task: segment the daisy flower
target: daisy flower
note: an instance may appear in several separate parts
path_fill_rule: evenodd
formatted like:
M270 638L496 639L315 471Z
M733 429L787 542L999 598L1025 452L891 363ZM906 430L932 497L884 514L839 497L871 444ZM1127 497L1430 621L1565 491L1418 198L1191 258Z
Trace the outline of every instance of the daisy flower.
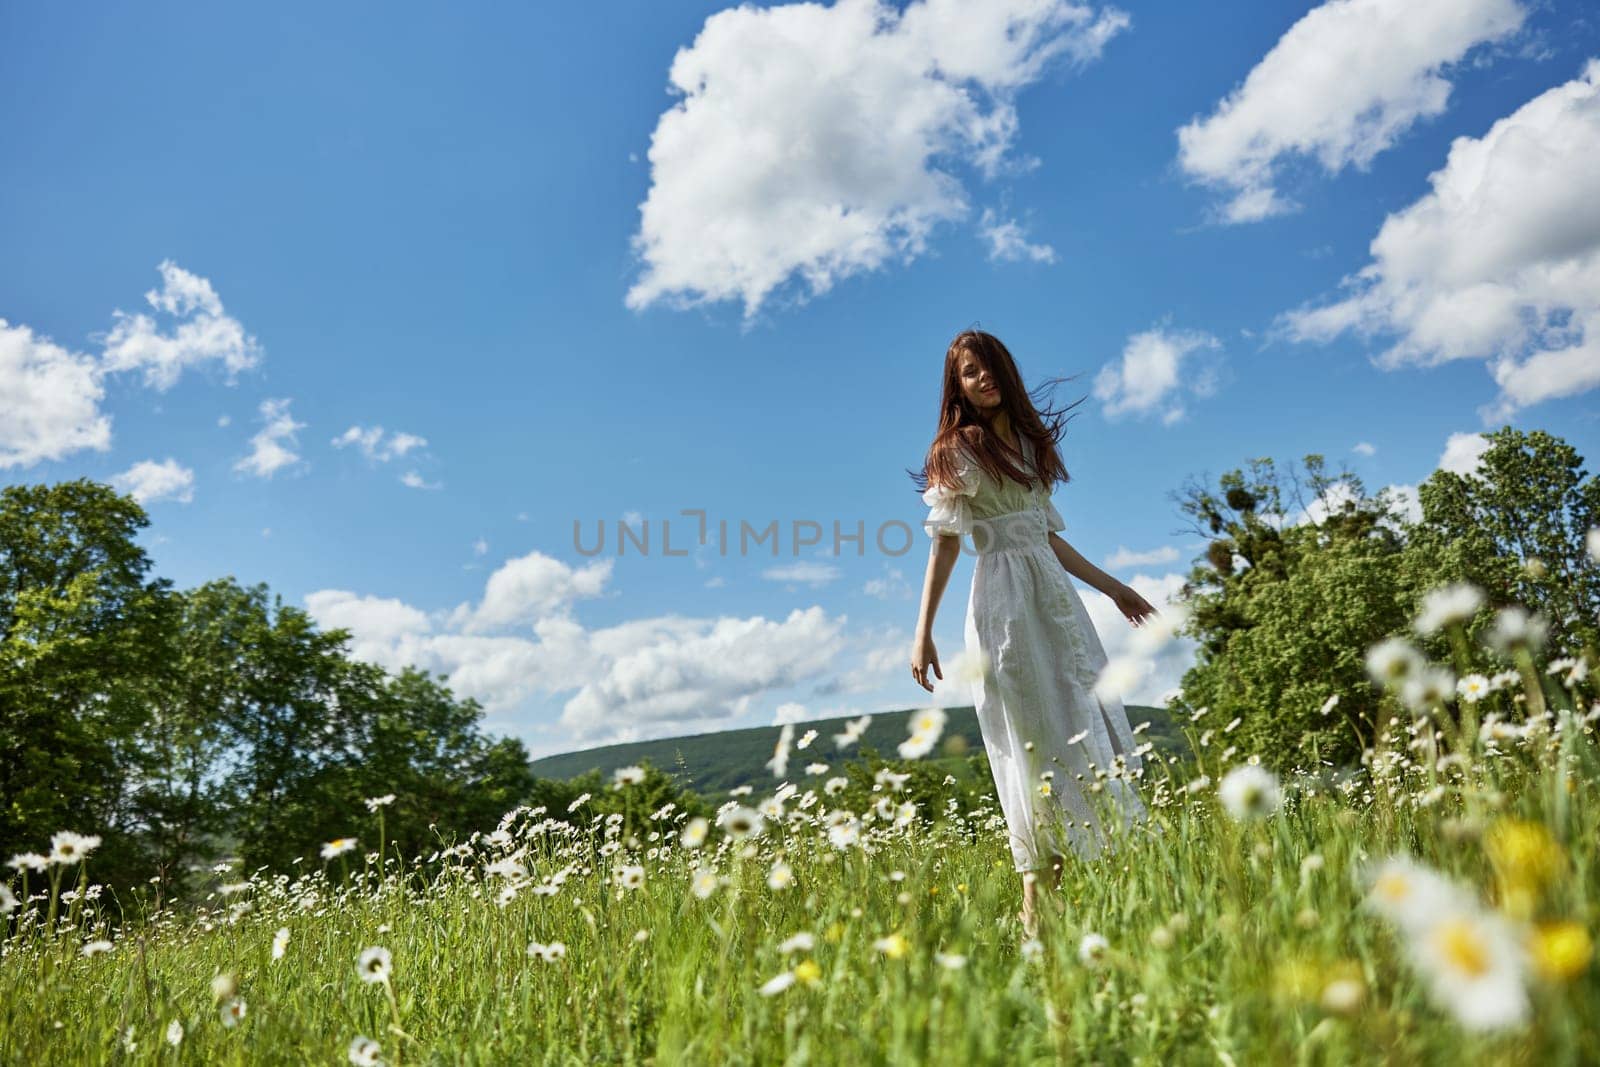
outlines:
M380 946L363 949L358 955L358 971L363 981L369 983L388 983L392 970L392 958L388 949Z
M1235 820L1243 820L1263 817L1275 811L1282 799L1278 780L1272 772L1259 766L1246 764L1234 768L1225 774L1218 787L1218 797L1224 807Z

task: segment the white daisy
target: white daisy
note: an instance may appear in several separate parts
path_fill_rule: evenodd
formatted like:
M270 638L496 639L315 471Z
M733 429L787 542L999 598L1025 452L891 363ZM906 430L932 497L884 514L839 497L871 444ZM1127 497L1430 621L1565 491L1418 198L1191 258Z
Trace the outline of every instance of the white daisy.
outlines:
M812 951L815 942L814 937L810 932L801 931L779 943L777 947L780 952L786 955L801 951Z
M332 859L349 852L357 846L358 839L351 837L335 839L323 845L320 854L323 859Z
M1480 588L1469 582L1460 582L1431 590L1425 594L1420 610L1412 626L1420 635L1429 636L1453 624L1464 624L1470 621L1484 602L1484 594Z
M1366 666L1369 676L1376 682L1385 686L1394 686L1420 669L1426 661L1419 651L1402 637L1389 637L1372 645L1367 651Z
M1233 768L1222 779L1218 788L1218 799L1231 816L1237 820L1260 818L1270 814L1277 809L1281 800L1281 792L1277 777L1270 771L1259 766L1246 764Z
M52 836L49 863L57 865L68 865L75 864L86 858L92 851L100 845L102 838L98 835L83 835L68 831L60 831Z
M235 997L224 1002L219 1009L220 1020L225 1027L232 1028L238 1026L246 1014L246 1005L244 999Z
M691 888L696 897L700 899L705 899L715 892L721 883L721 879L715 870L705 867L699 867L694 870L691 877Z
M761 996L773 996L790 988L795 982L795 974L791 971L784 971L770 979L758 989Z
M616 768L613 773L612 789L620 789L626 786L641 784L645 779L645 772L640 766L632 765Z
M690 849L697 849L703 845L708 835L709 829L709 823L704 817L696 816L688 821L682 831L680 839L683 846Z
M1496 652L1508 657L1518 649L1537 651L1543 644L1548 634L1548 623L1542 614L1529 612L1519 605L1510 605L1499 610L1490 629L1484 635L1484 641Z
M382 1062L380 1058L381 1049L377 1042L362 1035L357 1035L350 1043L347 1054L350 1063L358 1067L381 1067Z
M380 946L364 948L358 955L358 973L363 981L369 983L388 983L392 969L392 958L388 949Z

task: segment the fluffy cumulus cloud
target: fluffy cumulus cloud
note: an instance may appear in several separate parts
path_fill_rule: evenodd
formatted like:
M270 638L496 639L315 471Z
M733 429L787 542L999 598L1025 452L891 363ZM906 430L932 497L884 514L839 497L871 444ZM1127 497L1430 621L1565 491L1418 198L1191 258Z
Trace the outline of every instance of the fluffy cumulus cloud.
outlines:
M1029 243L1022 225L1014 220L1000 218L992 208L986 208L980 220L979 231L989 246L989 259L996 261L1011 261L1028 260L1041 263L1053 263L1056 259L1056 253L1050 245Z
M81 449L109 450L111 438L111 419L98 409L104 393L98 368L93 358L72 352L32 332L29 327L0 319L0 469L31 466L41 461L55 460Z
M107 452L112 444L112 418L101 411L107 376L121 372L141 372L144 384L162 391L173 386L186 368L209 363L222 363L232 384L235 372L255 366L261 358L261 347L226 313L210 281L165 260L159 266L163 286L144 295L153 312L173 320L166 331L150 315L113 311L115 325L104 337L104 349L98 357L70 350L22 325L0 320L0 469L31 466L87 449Z
M420 436L404 432L390 432L386 435L382 426L364 427L355 424L330 442L335 448L356 447L368 459L377 462L387 462L395 458L400 457L417 448L426 446L427 440Z
M352 654L396 672L410 665L443 676L454 693L481 702L497 728L528 728L520 718L534 699L566 696L556 728L561 740L545 746L551 750L679 733L695 727L713 728L751 710L763 695L827 677L847 651L843 617L830 617L819 607L792 611L785 618L660 616L589 629L573 616L579 602L605 595L612 575L611 561L574 566L536 552L503 564L487 581L480 600L430 614L399 600L332 588L307 595L307 610L323 629L343 628L350 633Z
M1327 341L1347 331L1394 340L1374 361L1383 370L1476 358L1486 361L1500 394L1478 413L1488 422L1499 422L1521 408L1600 386L1600 196L1595 196L1595 174L1600 171L1600 59L1590 59L1579 77L1546 91L1495 123L1482 138L1457 137L1442 168L1430 175L1431 192L1386 219L1370 246L1372 261L1344 283L1350 294L1334 303L1287 312L1279 323L1287 336L1299 341Z
M136 463L127 470L110 478L112 486L120 492L130 495L141 504L170 499L183 503L192 502L195 480L193 471L170 457L162 462L143 461Z
M1183 398L1187 395L1203 397L1215 392L1217 377L1216 365L1198 361L1197 356L1203 352L1220 350L1221 344L1216 338L1202 331L1174 330L1162 327L1135 334L1127 342L1120 359L1102 367L1095 380L1094 395L1104 404L1103 412L1108 418L1128 414L1143 417L1157 414L1167 426L1181 419L1185 412Z
M1481 464L1482 457L1491 445L1486 435L1475 432L1459 432L1450 434L1437 468L1464 476L1476 475Z
M236 471L269 478L279 470L299 462L300 456L296 451L298 430L305 428L305 424L294 420L289 411L290 400L286 398L269 398L261 403L259 411L263 427L251 439L251 452L233 464Z
M1350 166L1364 168L1417 122L1444 112L1452 89L1446 70L1478 45L1502 39L1520 29L1526 12L1515 0L1330 0L1298 20L1247 76L1208 116L1197 118L1178 130L1180 168L1191 177L1228 190L1233 197L1218 213L1222 221L1240 224L1292 211L1297 206L1276 188L1276 178L1286 159L1307 156L1331 174Z
M262 357L259 345L234 317L228 316L211 282L166 260L159 264L163 286L144 295L153 310L172 321L167 329L146 313L130 314L117 309L114 313L115 325L106 337L103 364L107 371L142 371L146 385L163 391L172 387L187 368L220 363L231 381L238 371L255 367Z
M751 317L780 285L797 278L818 295L841 278L920 255L936 225L964 218L971 210L960 173L964 166L991 177L1018 163L1010 154L1019 124L1012 97L1056 62L1084 64L1099 56L1107 41L1130 24L1122 11L1063 0L915 0L900 10L877 0L839 0L834 4L741 5L710 16L691 45L677 52L669 72L670 87L683 98L660 117L649 147L651 182L633 244L643 271L625 299L631 309L664 300L678 306L738 299Z
M739 713L757 694L798 685L831 669L834 659L844 651L843 620L828 616L820 606L794 610L781 621L757 617L695 620L692 627L680 627L662 639L642 641L609 657L601 676L588 683L566 704L560 723L577 739L616 737L625 740L647 736L657 724L689 725L714 722Z
M533 622L575 601L600 596L609 580L615 563L615 559L605 559L575 569L545 554L535 551L505 563L489 577L482 600L476 605L463 604L451 615L451 623L469 633L479 633Z

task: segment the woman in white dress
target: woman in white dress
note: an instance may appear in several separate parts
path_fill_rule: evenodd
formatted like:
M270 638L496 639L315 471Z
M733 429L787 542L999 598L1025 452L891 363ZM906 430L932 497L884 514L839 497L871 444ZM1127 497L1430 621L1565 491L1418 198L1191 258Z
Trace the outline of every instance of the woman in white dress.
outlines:
M1089 858L1105 845L1104 820L1108 810L1126 821L1142 817L1145 810L1132 781L1142 766L1121 700L1096 698L1093 687L1107 656L1068 573L1106 594L1135 627L1156 611L1139 593L1089 563L1055 533L1066 526L1050 499L1049 486L1069 479L1055 445L1062 433L1061 412L1048 411L1048 424L1025 392L1014 361L1005 346L991 334L969 329L953 339L945 359L940 425L919 480L929 512L924 527L933 539L910 661L914 681L932 692L931 677L944 678L931 634L937 607L966 535L977 552L965 624L966 648L985 668L972 684L972 696L1009 835L1014 867L1023 874L1023 925L1028 937L1037 933L1037 872L1050 871L1052 889L1058 888L1067 850Z

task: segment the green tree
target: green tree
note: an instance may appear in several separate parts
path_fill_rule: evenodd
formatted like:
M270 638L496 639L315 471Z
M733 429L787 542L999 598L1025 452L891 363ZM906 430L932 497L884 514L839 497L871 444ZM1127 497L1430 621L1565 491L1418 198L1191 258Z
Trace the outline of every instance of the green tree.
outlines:
M10 486L0 492L0 853L42 849L52 833L64 829L100 834L105 839L94 860L97 879L130 880L148 864L137 797L152 769L138 739L149 718L150 699L167 673L176 608L168 580L147 578L151 563L134 536L150 522L139 504L103 485L82 479L53 485Z
M1586 530L1600 525L1600 481L1583 471L1583 458L1565 441L1543 431L1523 432L1507 426L1486 435L1489 444L1476 471L1465 475L1438 469L1417 488L1423 518L1406 530L1412 567L1457 581L1471 581L1484 590L1491 605L1519 604L1542 613L1550 623L1551 645L1570 653L1600 643L1600 571L1586 552ZM1476 622L1481 631L1491 616L1486 610Z
M1468 629L1475 635L1488 625L1496 605L1518 602L1547 614L1555 643L1569 651L1594 641L1595 612L1600 606L1600 575L1586 554L1584 535L1600 516L1600 486L1581 472L1582 459L1564 442L1544 432L1522 433L1508 427L1494 433L1477 475L1437 471L1419 487L1421 521L1410 522L1390 493L1369 497L1359 479L1345 472L1330 478L1318 454L1304 458L1312 496L1309 507L1297 476L1289 476L1297 515L1284 511L1291 494L1271 459L1252 460L1249 475L1237 469L1219 478L1219 491L1191 483L1178 502L1211 544L1183 587L1183 600L1192 613L1184 632L1200 642L1195 665L1185 674L1174 710L1186 714L1209 708L1199 727L1213 730L1212 752L1230 745L1281 764L1353 761L1372 738L1379 698L1365 671L1366 650L1386 636L1405 633L1437 661L1451 662L1444 634L1423 639L1410 630L1428 591L1464 580L1484 588L1489 601ZM1474 669L1498 670L1482 646L1473 645ZM1327 716L1320 709L1336 693L1340 699Z
M1306 483L1291 469L1286 478L1269 457L1252 460L1249 473L1237 469L1221 476L1217 493L1192 482L1179 499L1180 509L1195 521L1193 531L1211 539L1203 559L1192 569L1181 596L1192 615L1183 632L1199 641L1196 664L1185 674L1174 710L1188 715L1208 708L1198 727L1213 730L1212 752L1235 745L1241 754L1258 753L1278 761L1351 760L1371 737L1378 696L1365 684L1364 651L1384 634L1404 624L1411 597L1395 580L1404 545L1387 495L1369 497L1360 479L1346 470L1330 476L1320 454L1305 456ZM1320 710L1335 692L1341 698L1328 716Z

